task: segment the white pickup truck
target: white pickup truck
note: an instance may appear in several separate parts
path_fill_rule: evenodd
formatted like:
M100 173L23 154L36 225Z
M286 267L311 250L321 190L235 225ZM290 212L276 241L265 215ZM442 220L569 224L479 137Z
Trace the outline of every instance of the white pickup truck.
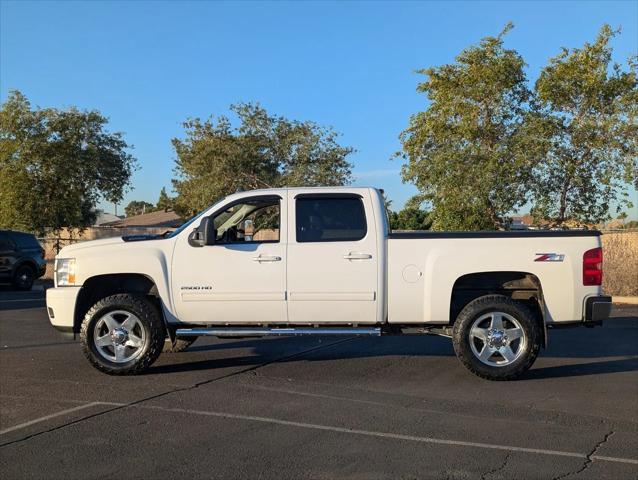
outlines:
M599 231L415 232L390 232L381 190L371 188L328 187L322 188L283 188L236 193L221 200L168 235L113 238L69 245L61 250L55 262L55 287L47 290L47 311L53 327L80 337L85 355L96 368L110 374L135 374L149 367L166 347L179 352L200 336L235 337L279 335L334 335L437 334L451 337L457 357L470 371L484 378L501 381L516 378L529 369L547 340L548 327L575 325L597 326L610 314L611 298L601 295L602 255Z

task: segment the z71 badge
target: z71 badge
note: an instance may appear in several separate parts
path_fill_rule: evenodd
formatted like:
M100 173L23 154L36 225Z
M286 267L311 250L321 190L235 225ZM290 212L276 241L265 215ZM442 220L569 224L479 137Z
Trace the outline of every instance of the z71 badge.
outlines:
M565 256L564 254L550 253L536 253L537 256L534 261L537 262L563 262Z

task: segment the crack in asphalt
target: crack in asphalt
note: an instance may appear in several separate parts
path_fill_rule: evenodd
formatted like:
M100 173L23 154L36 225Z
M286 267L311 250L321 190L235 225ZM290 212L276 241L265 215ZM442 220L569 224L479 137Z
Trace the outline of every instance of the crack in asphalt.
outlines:
M112 408L54 427L28 435L12 441L0 444L0 448L24 442L36 437L62 429L74 425L126 408L175 393L193 390L202 386L209 384L235 376L254 371L258 369L281 361L285 361L322 349L338 345L355 339L358 337L350 337L333 342L317 346L298 352L280 357L231 373L210 379L201 381L185 387L182 387L163 392L131 402L116 405ZM109 402L101 402L105 404Z
M481 476L481 480L486 480L488 475L492 476L490 475L497 473L501 471L506 467L508 462L511 457L511 453L507 453L501 465L495 469L489 471L482 474Z
M74 342L53 342L55 343L35 344L19 345L13 346L9 346L5 345L0 347L0 351L15 350L27 349L34 348L42 348L73 345L76 343Z
M604 444L608 441L610 437L614 435L615 431L613 429L605 435L602 440L597 443L594 447L586 456L585 460L583 464L579 469L575 471L571 471L553 478L553 480L561 480L573 476L577 475L581 473L590 468L595 458L594 458L597 452L603 444Z

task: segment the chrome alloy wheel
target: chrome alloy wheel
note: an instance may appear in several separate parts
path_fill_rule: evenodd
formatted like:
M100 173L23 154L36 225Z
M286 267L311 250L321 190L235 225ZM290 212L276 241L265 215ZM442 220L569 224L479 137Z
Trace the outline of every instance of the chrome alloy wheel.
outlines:
M137 316L130 312L122 310L116 310L108 313L103 316L96 322L93 334L93 341L97 351L102 357L112 362L119 363L126 363L138 357L144 350L147 339L145 330L140 320Z
M473 323L469 333L471 350L476 357L483 363L490 366L500 367L509 365L518 359L526 349L527 338L521 325L515 317L503 312L491 312L481 316Z

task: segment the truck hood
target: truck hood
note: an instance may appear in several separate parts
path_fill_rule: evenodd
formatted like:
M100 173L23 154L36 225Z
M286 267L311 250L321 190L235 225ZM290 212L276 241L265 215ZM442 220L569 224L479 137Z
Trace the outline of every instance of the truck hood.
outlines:
M125 245L124 240L120 237L110 237L112 238L107 238L95 240L80 242L66 246L60 250L57 256L60 258L73 257L74 254L79 251L91 248L92 249L119 244Z

